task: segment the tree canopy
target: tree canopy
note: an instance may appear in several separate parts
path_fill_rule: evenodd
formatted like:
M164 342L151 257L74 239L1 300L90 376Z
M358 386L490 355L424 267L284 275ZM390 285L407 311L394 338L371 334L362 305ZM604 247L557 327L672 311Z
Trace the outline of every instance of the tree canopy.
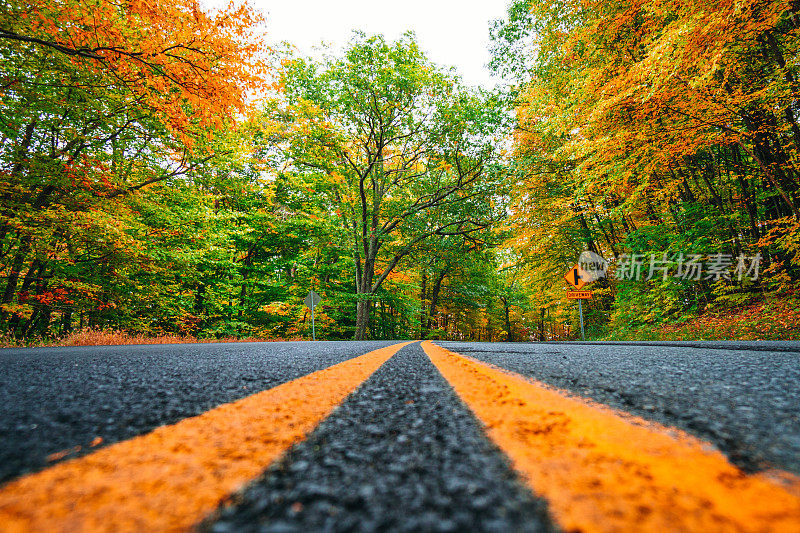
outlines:
M425 58L411 34L391 43L379 36L356 35L345 53L323 62L285 56L279 65L259 33L260 18L244 5L209 15L194 1L114 3L98 0L63 5L44 2L11 2L0 16L0 84L3 88L0 239L3 280L0 318L9 334L19 337L65 335L76 327L118 328L144 334L178 333L204 336L300 337L308 331L308 313L301 301L312 287L326 298L319 312L323 335L331 337L410 336L433 318L420 316L421 302L416 299L420 272L413 259L436 239L458 249L476 249L496 240L490 227L502 214L502 173L496 148L498 107L491 105L492 95L469 88ZM430 308L436 313L445 281L441 275Z
M381 38L358 35L342 57L320 66L299 59L291 64L282 78L287 97L287 172L303 176L323 198L323 209L335 214L353 258L357 301L356 338L364 338L373 297L402 261L426 241L451 236L475 237L498 217L492 198L500 178L495 167L496 154L490 121L485 112L485 96L458 85L456 80L436 70L424 57L410 35L392 44Z
M743 302L761 290L787 288L797 276L798 194L797 64L798 28L794 3L765 1L733 2L522 2L512 4L509 19L495 25L495 67L512 72L516 81L515 190L513 216L515 248L526 258L527 277L542 290L541 306L564 306L558 276L573 263L582 249L598 252L615 262L632 254L666 253L673 267L688 254L763 257L766 275L754 284L704 277L696 282L669 277L659 284L614 279L597 293L604 296L594 301L595 325L611 324L612 329L674 317L726 302Z
M270 49L261 16L243 3L210 13L193 0L65 1L55 2L9 0L0 9L0 328L17 339L64 336L79 328L114 328L144 335L179 334L206 337L306 338L311 314L302 301L310 289L324 297L315 315L322 338L447 338L501 340L553 339L575 334L575 304L565 297L563 275L586 250L610 260L611 276L596 281L586 309L590 335L614 335L638 324L655 324L796 289L800 248L800 205L797 6L790 1L698 2L511 1L506 19L492 22L492 68L509 82L491 90L467 86L455 73L428 60L411 32L394 41L358 32L343 50L328 49L321 59ZM636 278L623 274L657 265L665 275ZM683 267L717 260L694 278Z

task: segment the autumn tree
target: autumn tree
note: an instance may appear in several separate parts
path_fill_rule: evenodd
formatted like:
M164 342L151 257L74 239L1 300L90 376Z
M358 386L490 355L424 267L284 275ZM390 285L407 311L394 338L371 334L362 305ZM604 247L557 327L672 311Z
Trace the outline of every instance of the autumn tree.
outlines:
M331 58L319 66L301 58L288 64L283 82L286 91L287 153L293 172L312 176L316 192L324 196L349 235L358 299L355 338L365 338L374 295L397 265L427 239L470 234L488 226L496 215L492 200L497 175L492 167L495 152L489 98L462 87L455 78L437 69L424 58L412 36L407 35L395 43L358 34L341 58Z
M232 122L246 108L246 92L264 84L264 68L256 63L266 50L254 31L257 18L244 6L209 16L194 1L148 2L135 0L122 3L104 1L22 2L11 0L0 11L0 134L0 267L5 278L1 297L2 317L8 329L23 335L37 323L46 331L53 310L60 311L67 330L77 301L91 304L96 314L112 305L106 288L79 275L81 265L98 267L96 281L109 280L119 270L142 259L142 243L137 243L134 228L142 224L136 208L136 197L155 185L180 181L190 170L207 161L214 154L197 152L194 140Z
M760 252L778 281L797 276L798 148L796 66L790 59L799 49L796 3L767 1L727 2L532 2L525 0L512 3L508 19L495 25L495 66L513 74L517 85L516 159L519 183L514 210L517 249L527 257L537 284L557 287L560 269L586 248L611 258L629 252L756 254ZM661 306L666 313L704 306L716 296L743 291L736 284L701 281L689 287L682 283L640 291L648 296L625 300L638 291L619 291L615 314L627 305L635 317L659 317L652 309ZM535 252L549 241L559 243L549 259Z

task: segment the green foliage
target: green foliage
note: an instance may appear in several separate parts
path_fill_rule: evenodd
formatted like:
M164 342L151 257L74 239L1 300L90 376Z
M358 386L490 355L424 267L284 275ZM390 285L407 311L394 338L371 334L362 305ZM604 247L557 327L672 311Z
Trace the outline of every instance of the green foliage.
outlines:
M501 110L497 96L466 88L427 60L410 33L391 44L382 37L357 33L341 57L330 57L320 64L299 58L288 63L282 82L286 92L286 104L273 109L283 132L285 179L305 183L319 195L314 201L321 216L337 226L349 249L354 267L356 302L356 339L368 335L369 322L376 296L393 273L398 273L412 254L438 239L461 238L482 232L503 215L502 204L493 200L498 197L502 172L497 146Z
M264 337L281 338L311 337L310 314L302 300L311 288L324 297L316 315L318 337L333 339L361 336L406 338L433 327L426 314L441 314L421 289L415 260L430 251L427 276L441 271L440 288L465 281L445 299L448 309L474 306L474 298L491 299L499 290L482 263L493 260L488 248L499 241L491 228L505 213L504 167L497 146L506 116L500 96L462 86L456 78L428 62L410 34L393 43L358 33L344 54L321 62L286 58L280 90L247 115L241 97L260 78L253 57L241 54L260 49L247 28L254 20L244 8L215 21L200 13L180 28L204 37L208 58L160 53L170 42L186 36L163 31L172 16L183 21L180 6L132 2L124 5L92 0L107 17L92 23L76 4L74 34L52 35L40 46L25 44L25 33L38 31L18 17L2 27L14 32L0 35L0 80L5 91L0 106L0 193L0 269L7 279L1 287L0 320L7 334L20 338L63 337L75 329L112 329L145 336L180 335L190 338ZM125 43L153 51L147 62L132 61L125 51L69 48L96 34L100 42L123 27ZM220 73L220 79L188 83L183 69L195 64ZM59 19L49 5L42 16ZM472 316L465 329L479 328Z

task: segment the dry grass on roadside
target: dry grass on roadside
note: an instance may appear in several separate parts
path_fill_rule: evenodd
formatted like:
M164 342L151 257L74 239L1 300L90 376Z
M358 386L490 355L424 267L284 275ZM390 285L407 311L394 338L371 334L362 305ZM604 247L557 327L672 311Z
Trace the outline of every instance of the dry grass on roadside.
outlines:
M167 335L151 336L140 334L131 334L126 331L89 328L85 328L60 339L44 339L40 338L16 339L6 335L0 335L0 347L42 347L65 346L98 346L152 344L218 343L235 342L275 342L304 340L299 338L284 339L280 338L273 338L269 339L256 337L239 338L233 337L199 339L193 336L171 334Z

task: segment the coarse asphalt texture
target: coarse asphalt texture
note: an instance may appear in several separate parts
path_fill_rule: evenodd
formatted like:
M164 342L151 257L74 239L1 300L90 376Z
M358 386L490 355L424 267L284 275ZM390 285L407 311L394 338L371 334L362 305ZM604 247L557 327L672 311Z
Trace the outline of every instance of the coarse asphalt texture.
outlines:
M74 450L62 459L70 459L96 450L90 444L99 437L103 446L149 432L154 428L205 412L221 404L231 402L396 342L392 341L343 342L316 342L248 343L115 346L0 350L0 483L54 464L47 460L48 455L67 450Z
M479 424L423 352L418 343L405 347L387 362L306 439L291 450L262 477L237 496L201 529L212 532L257 531L261 532L342 531L553 531L544 506L521 484L500 452L488 441Z
M396 530L401 531L546 531L556 529L547 517L546 506L521 484L504 457L487 438L480 425L416 343L401 350L365 382L310 435L201 525L208 531ZM0 483L49 467L48 455L81 446L62 460L75 457L290 381L398 341L165 345L0 350ZM629 344L436 342L443 347L653 421L682 428L716 445L736 464L750 472L776 467L800 475L800 343Z
M681 428L716 445L736 465L748 472L777 468L800 474L800 343L792 342L767 343L761 342L697 343L605 343L506 343L436 342L443 347L653 421Z

